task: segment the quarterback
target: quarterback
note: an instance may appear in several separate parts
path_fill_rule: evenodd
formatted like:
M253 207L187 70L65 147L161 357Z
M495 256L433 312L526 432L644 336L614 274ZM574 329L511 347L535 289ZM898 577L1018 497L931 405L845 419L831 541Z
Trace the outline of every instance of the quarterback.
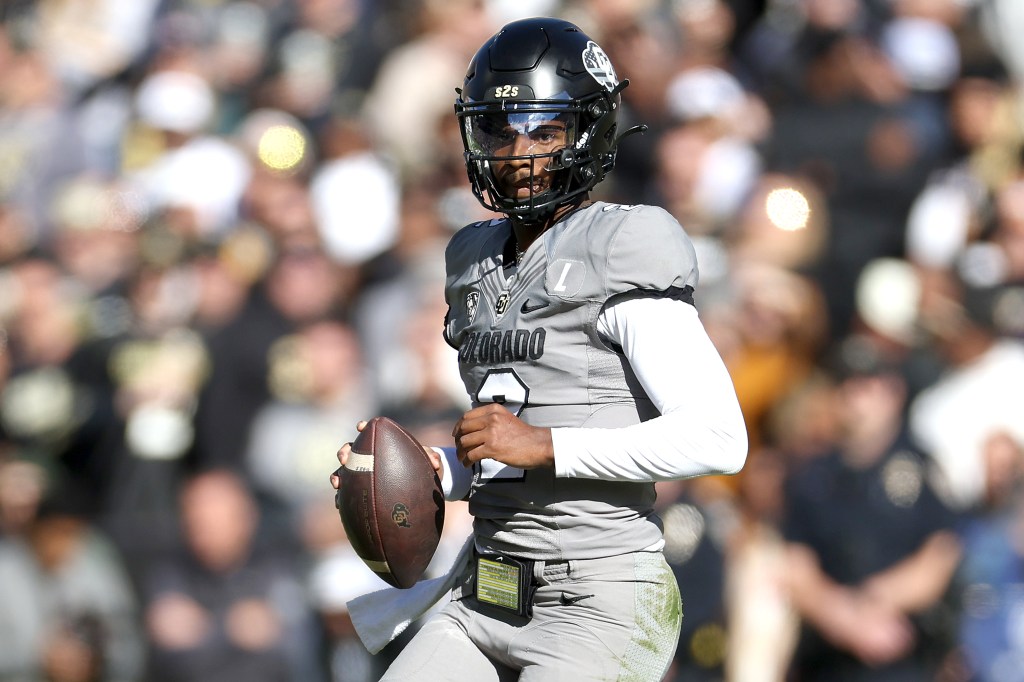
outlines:
M694 250L684 228L660 207L593 202L590 192L614 166L618 141L630 133L617 126L622 82L604 51L575 25L561 20L538 18L511 22L486 42L472 60L454 107L462 130L468 176L480 203L505 217L466 226L453 236L447 249L445 340L458 351L458 367L474 406L453 426L456 448L438 449L435 455L447 499L467 499L474 522L472 553L459 572L449 603L424 625L391 665L383 680L547 681L552 680L660 680L671 663L683 614L678 586L662 554L662 525L653 511L656 481L739 472L747 454L746 429L729 374L701 324L692 298L699 278ZM348 444L337 455L346 460Z

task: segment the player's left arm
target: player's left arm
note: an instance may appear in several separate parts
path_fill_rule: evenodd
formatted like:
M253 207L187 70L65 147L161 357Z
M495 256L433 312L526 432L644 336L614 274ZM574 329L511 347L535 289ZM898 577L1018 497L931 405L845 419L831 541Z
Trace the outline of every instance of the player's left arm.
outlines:
M633 426L614 429L586 428L557 428L552 430L556 474L560 476L633 481L667 480L712 474L734 474L744 465L748 447L746 427L730 375L692 305L678 299L638 295L621 300L604 311L600 320L603 333L621 347L640 383L662 416Z
M616 429L590 428L541 428L526 424L500 405L487 403L466 413L453 428L459 461L466 466L485 457L525 469L553 465L558 476L633 481L671 480L702 475L737 473L743 466L747 452L747 431L732 382L721 358L707 334L693 306L681 300L641 295L623 299L603 311L600 320L602 332L610 341L620 346L644 389L662 416L640 424Z

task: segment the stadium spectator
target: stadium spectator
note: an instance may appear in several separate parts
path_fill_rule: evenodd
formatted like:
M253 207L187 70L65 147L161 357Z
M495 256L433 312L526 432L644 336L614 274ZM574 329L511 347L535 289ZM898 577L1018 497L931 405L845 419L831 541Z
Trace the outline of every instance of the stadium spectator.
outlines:
M295 565L296 556L284 546L269 546L259 541L260 519L256 502L242 479L229 471L208 471L190 477L183 485L180 496L181 546L143 576L143 601L147 636L152 648L146 680L319 680L315 645L316 637L311 614L303 595L300 567Z
M967 510L981 502L985 483L984 445L989 439L999 433L1005 433L1024 444L1024 420L1020 419L1019 388L1024 380L1024 344L1003 334L996 325L996 304L1003 290L1000 285L986 286L972 283L964 278L971 273L958 270L934 270L922 273L923 284L920 305L920 327L931 336L932 346L948 365L945 373L916 397L910 407L909 423L914 437L938 464L938 490L956 509Z
M961 555L953 512L944 506L929 484L927 459L908 438L904 417L906 389L898 368L885 353L865 339L851 338L837 349L834 369L839 380L835 404L842 428L835 449L796 467L787 479L782 527L787 542L786 577L792 601L803 622L803 630L790 669L800 680L933 680L954 645L955 635L944 599Z
M1021 549L1015 539L1022 521L1022 485L1024 469L1024 450L1015 439L1004 433L996 433L985 443L984 454L986 472L983 499L961 530L964 548L964 559L958 575L959 596L962 612L959 628L960 656L970 678L988 682L1013 678L1017 673L1015 663L1022 654L1021 643L1015 633L1022 597L1019 591L1024 563Z
M88 519L89 510L76 490L51 485L22 534L0 538L0 632L0 679L45 679L54 682L98 682L144 680L143 672L146 649L140 630L140 615L134 588L115 548Z
M211 365L210 374L200 394L195 416L196 439L189 461L200 467L219 465L242 471L252 419L270 398L269 372L271 350L275 342L294 332L299 326L340 312L343 302L342 289L343 279L338 276L338 268L316 244L304 239L304 243L289 245L275 253L266 275L254 284L242 308L230 322L214 332L207 341Z
M301 521L306 517L308 507L325 498L322 488L321 452L335 443L337 424L357 421L364 415L378 413L378 404L366 378L359 341L351 327L337 320L323 319L304 324L293 334L276 340L270 351L269 383L272 397L253 417L243 468L259 498L265 522L277 528L283 540L300 538Z

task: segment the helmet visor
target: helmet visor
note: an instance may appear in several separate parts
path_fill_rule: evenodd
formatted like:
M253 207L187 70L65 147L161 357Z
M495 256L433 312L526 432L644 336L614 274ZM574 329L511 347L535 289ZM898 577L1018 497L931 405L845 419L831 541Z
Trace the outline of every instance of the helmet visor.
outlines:
M524 157L552 154L575 144L576 128L574 114L563 110L513 110L507 111L467 114L463 120L467 151L476 156L490 158Z

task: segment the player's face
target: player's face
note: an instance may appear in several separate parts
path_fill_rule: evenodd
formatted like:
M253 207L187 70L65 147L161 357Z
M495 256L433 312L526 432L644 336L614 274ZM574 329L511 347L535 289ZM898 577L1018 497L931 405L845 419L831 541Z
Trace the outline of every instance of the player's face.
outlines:
M553 172L551 168L553 155L571 144L571 130L563 115L552 112L521 113L496 114L483 117L472 128L472 141L482 154L490 158L490 166L497 189L503 196L518 200L527 200L530 196L539 194L550 188Z

